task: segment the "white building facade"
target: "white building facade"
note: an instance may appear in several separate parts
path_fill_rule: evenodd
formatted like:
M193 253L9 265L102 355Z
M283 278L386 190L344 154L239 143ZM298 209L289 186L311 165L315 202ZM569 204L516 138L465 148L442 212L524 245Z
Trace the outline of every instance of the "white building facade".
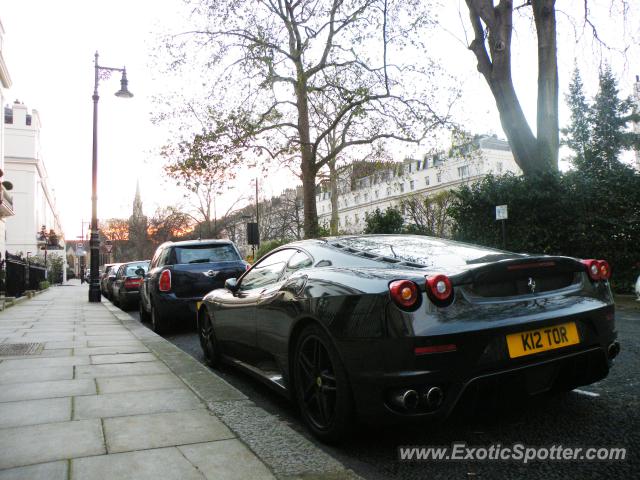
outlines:
M13 185L12 191L15 208L15 215L7 219L6 248L9 253L15 254L22 253L25 257L29 251L34 256L43 254L37 235L43 226L48 234L52 229L56 234L61 249L54 252L65 257L64 275L66 275L66 262L64 236L54 196L48 181L47 171L42 158L40 142L40 131L41 125L38 113L35 109L29 112L26 106L20 103L15 103L5 108L4 115L4 130L5 150L4 154L5 176Z
M0 258L4 258L4 253L6 250L6 219L14 214L14 209L11 191L6 189L2 182L7 180L5 175L4 154L4 122L0 122ZM3 55L3 44L4 28L0 20L0 106L5 104L5 90L11 87L11 80Z
M519 175L522 173L515 161L507 142L492 136L487 136L477 139L477 149L473 154L458 157L452 156L445 158L406 159L395 168L378 172L367 177L355 179L355 189L343 181L339 189L338 203L339 231L346 233L360 233L364 230L366 214L371 214L377 209L383 211L390 207L400 207L403 200L413 195L429 195L476 181L489 174L503 174L509 172ZM326 191L318 194L316 198L319 224L328 226L331 218L331 203L330 192Z
M633 93L633 97L635 102L635 111L640 114L640 75L636 75L635 80ZM636 149L635 156L635 164L636 170L640 171L640 149ZM635 133L640 134L640 122L635 122L633 128Z

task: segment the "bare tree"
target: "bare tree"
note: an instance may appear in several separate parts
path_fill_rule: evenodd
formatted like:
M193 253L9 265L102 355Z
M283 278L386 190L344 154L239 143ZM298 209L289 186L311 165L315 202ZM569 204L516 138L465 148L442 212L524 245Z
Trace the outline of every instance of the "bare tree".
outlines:
M242 151L246 155L298 162L303 188L305 237L317 237L316 176L321 169L346 149L367 145L381 139L417 142L444 120L434 110L436 91L422 88L420 94L411 91L410 85L432 83L437 65L421 67L409 64L395 64L389 61L389 55L411 45L416 33L429 22L428 11L418 0L258 0L250 2L231 0L203 0L192 2L193 20L205 20L192 31L168 38L168 46L177 61L171 66L180 65L191 52L210 51L208 62L215 85L207 118L212 143L226 146L228 151ZM336 101L331 110L324 110L319 120L319 110L329 105L327 97ZM337 141L327 150L325 139L331 134Z
M423 195L419 194L413 195L402 201L402 205L409 222L407 229L408 232L429 235L446 238L450 236L453 224L453 219L448 215L448 210L455 199L455 195L452 191L446 190L429 195Z

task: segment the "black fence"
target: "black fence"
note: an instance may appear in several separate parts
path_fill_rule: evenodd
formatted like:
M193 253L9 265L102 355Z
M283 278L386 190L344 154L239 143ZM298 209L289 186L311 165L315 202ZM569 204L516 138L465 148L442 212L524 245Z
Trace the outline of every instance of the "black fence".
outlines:
M26 290L38 290L41 282L45 280L45 268L41 266L28 263L27 261L20 257L6 253L5 259L0 264L0 291L4 291L6 296L19 297L23 295Z

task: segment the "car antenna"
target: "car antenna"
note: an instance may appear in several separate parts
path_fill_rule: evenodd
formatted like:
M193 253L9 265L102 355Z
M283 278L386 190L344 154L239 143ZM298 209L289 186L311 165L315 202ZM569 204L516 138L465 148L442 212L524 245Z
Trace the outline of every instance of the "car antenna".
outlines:
M392 245L389 245L389 246L394 257L394 258L398 258L394 250Z

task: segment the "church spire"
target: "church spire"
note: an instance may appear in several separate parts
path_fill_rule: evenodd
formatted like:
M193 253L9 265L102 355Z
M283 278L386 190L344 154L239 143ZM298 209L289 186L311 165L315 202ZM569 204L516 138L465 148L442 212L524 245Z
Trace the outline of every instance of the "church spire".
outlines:
M136 183L136 191L133 204L133 217L136 218L142 218L143 216L142 206L142 202L140 193L139 180L137 180Z

